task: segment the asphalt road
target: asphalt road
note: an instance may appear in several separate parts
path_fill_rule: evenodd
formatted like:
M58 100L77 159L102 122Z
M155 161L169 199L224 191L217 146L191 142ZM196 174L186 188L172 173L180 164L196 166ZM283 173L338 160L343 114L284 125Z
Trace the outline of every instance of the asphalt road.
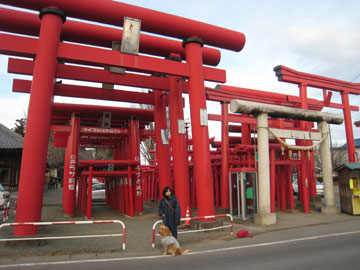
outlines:
M96 258L92 255L86 254L81 258L74 260L56 258L30 259L26 262L9 265L0 265L0 269L75 269L79 270L84 269L163 269L170 268L174 270L194 269L198 270L205 269L268 269L324 269L328 270L337 269L360 269L358 258L360 249L360 220L349 221L281 231L265 233L252 238L240 239L229 242L214 242L211 246L205 245L194 246L194 250L192 254L175 257L161 255L157 256L122 258Z

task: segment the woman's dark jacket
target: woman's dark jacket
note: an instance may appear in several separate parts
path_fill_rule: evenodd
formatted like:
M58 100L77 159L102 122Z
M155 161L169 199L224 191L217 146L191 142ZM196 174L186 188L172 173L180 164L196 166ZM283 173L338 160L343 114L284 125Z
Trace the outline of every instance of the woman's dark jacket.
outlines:
M177 238L177 225L180 224L180 206L176 197L175 196L171 196L169 197L165 197L173 209L167 204L164 198L164 197L160 200L159 211L159 215L162 216L164 215L163 219L164 225L166 225L170 230L175 238Z

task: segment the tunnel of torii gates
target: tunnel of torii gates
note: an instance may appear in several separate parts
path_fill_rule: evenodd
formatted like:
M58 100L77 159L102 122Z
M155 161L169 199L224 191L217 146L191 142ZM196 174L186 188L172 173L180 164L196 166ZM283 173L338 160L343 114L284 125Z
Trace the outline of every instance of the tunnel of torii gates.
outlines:
M172 186L180 203L183 217L187 207L197 207L199 216L215 215L215 208L230 208L229 172L248 170L256 171L257 131L256 119L252 114L229 114L229 103L234 99L258 102L319 112L325 107L343 110L347 141L349 162L356 161L351 115L351 111L358 111L358 107L349 105L349 94L360 95L360 85L296 71L280 65L274 69L280 81L298 85L300 94L296 96L224 85L227 72L216 67L220 61L220 48L240 52L245 44L245 35L239 32L144 8L108 0L31 0L0 0L2 4L37 11L39 14L0 7L0 53L21 58L9 58L7 72L32 76L32 80L13 79L13 92L30 93L30 98L21 167L17 207L16 222L32 222L41 220L45 168L50 131L54 132L54 146L65 147L63 202L65 215L74 215L77 207L86 217L91 218L91 183L93 177L104 177L106 186L106 204L130 216L143 211L143 200L157 200L164 186ZM270 192L269 212L275 213L276 208L283 210L295 208L290 179L292 173L298 173L299 197L305 213L309 213L309 199L316 195L313 144L312 140L296 139L296 146L291 146L276 136L269 139ZM154 105L153 110L146 109L53 103L54 96L74 97ZM268 118L269 128L309 132L318 129L312 122L280 118ZM113 150L113 160L78 160L78 148L109 148ZM152 136L157 144L151 165L140 165L140 141ZM184 102L182 96L185 92L189 96L192 139L188 138L183 112ZM208 120L222 122L222 137L220 142L209 137ZM20 226L15 228L15 236L32 235L37 233L37 226ZM206 101L219 102L222 109L220 114L207 114ZM308 98L308 88L323 90L323 100ZM100 88L62 82L63 80L103 83ZM138 47L134 46L131 33L133 25L140 27ZM114 85L150 89L147 93L116 89ZM342 104L331 102L332 92L340 92ZM214 88L205 87L205 81L220 83ZM151 122L155 122L155 130L144 129ZM170 127L167 126L166 111L168 106ZM125 17L136 19L127 24ZM114 170L106 170L111 163Z

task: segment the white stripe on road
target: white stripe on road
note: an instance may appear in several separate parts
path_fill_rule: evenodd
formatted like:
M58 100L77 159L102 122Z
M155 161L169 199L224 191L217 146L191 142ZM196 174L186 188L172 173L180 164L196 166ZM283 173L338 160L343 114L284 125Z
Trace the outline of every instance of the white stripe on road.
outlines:
M224 251L240 249L258 247L268 246L280 244L295 242L302 241L311 240L329 237L336 236L348 235L360 233L360 229L356 231L346 232L341 233L337 233L322 235L310 237L299 238L286 240L273 242L256 244L243 246L235 247L224 248L211 250L202 251L190 253L188 254L197 254L208 253Z
M275 245L294 242L311 240L330 237L347 235L356 234L360 233L360 229L356 231L337 233L300 238L272 242L241 246L224 248L194 252L186 254L184 255L192 255L210 253L225 251L241 249L259 247ZM50 262L32 263L28 263L5 265L0 265L0 268L21 267L28 267L39 266L52 265L73 264L86 263L107 262L120 261L133 260L156 259L164 258L168 258L171 256L156 255L158 256L148 256L134 257L120 258L98 259L83 260L65 261Z

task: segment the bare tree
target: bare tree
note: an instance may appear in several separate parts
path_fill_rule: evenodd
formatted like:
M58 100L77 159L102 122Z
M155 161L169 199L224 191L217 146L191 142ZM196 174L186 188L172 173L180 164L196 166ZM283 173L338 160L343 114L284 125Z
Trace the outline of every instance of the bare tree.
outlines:
M154 153L151 153L151 151L155 150L156 146L156 144L153 138L151 136L144 141L142 141L140 147L140 151L142 156L147 162L149 165L154 159ZM151 130L154 130L154 124L153 122L144 128Z
M330 152L331 150L331 154L332 168L334 169L340 167L343 163L347 161L348 157L347 156L347 149L344 147L338 147L334 146L336 147L331 147ZM319 151L315 151L314 155L315 165L317 168L321 168L322 167Z
M24 118L16 119L15 126L15 127L10 130L15 131L13 132L17 133L23 137L25 136L26 126L27 119L26 116Z
M103 148L105 149L100 148L96 148L92 150L91 149L92 155L93 155L95 160L113 160L113 150L108 148Z
M53 144L54 140L52 131L50 134L49 141L48 149L47 160L49 164L52 168L59 168L63 167L64 163L65 149L62 147L55 147Z
M153 138L152 137L148 137L146 140L141 142L140 147L140 152L141 156L145 159L148 164L150 164L154 159L154 153L151 153L152 151L156 149L156 144ZM152 105L144 104L140 104L138 105L140 108L152 110L155 107ZM145 129L150 130L154 130L155 128L154 122L152 122L148 124L150 125L145 126Z

